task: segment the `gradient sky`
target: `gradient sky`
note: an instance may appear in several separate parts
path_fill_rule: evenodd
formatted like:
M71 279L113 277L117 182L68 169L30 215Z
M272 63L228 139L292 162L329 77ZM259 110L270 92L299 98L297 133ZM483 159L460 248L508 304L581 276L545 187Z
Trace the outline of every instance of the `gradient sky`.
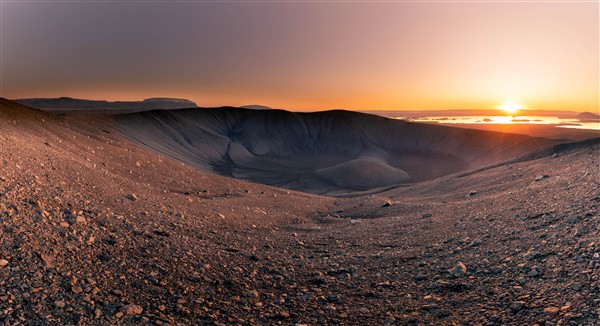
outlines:
M380 2L240 1L11 1L1 0L1 96L9 98L69 96L79 98L118 100L135 100L151 97L178 97L191 99L201 106L260 104L296 110L343 109L488 109L510 99L531 108L584 111L599 111L599 1L495 1Z

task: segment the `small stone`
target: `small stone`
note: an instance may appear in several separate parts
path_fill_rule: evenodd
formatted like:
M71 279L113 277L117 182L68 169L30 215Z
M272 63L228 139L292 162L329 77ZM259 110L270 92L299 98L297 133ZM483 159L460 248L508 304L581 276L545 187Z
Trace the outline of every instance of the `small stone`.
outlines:
M471 191L464 197L469 198L470 198L476 195L477 195L478 192L476 191Z
M526 303L523 301L515 301L510 305L510 309L515 312L517 312L523 309L524 308Z
M0 259L0 267L4 267L5 266L9 263L8 261L4 259Z
M579 222L579 218L574 216L567 216L569 217L565 217L567 218L565 219L567 223L571 224L575 224Z
M73 286L71 289L72 292L76 294L78 294L84 291L83 290L80 286Z
M383 207L388 207L392 206L392 203L390 201L386 201L382 206Z
M138 199L138 197L134 194L129 194L128 193L127 198L132 201L137 201Z
M43 261L45 262L47 267L53 267L54 263L54 257L48 254L44 253L43 252L40 256Z
M431 218L433 215L430 213L424 213L426 214L422 214L422 218Z
M78 215L76 218L76 223L83 224L87 223L87 221L84 216Z
M369 309L365 307L362 307L358 309L359 312L363 314L369 314L370 312L370 310Z
M415 281L419 282L420 281L425 281L427 278L427 276L421 273L418 273L415 277Z
M58 300L54 302L55 306L59 308L63 308L67 305L66 304L64 300Z
M436 304L428 304L423 306L422 305L421 310L429 311L432 311L437 309L440 307Z
M467 271L467 267L463 263L459 261L455 266L455 267L450 270L450 274L456 277L460 277L465 275Z
M535 181L540 181L544 179L545 179L550 177L546 174L539 176L535 178Z
M571 286L574 291L580 291L582 287L582 284L580 283L573 283L572 286Z
M546 307L545 309L544 307L544 312L548 314L554 314L558 313L560 309L557 307Z
M450 316L450 311L446 310L441 310L438 316L441 318L444 318Z
M123 311L128 315L141 315L143 312L143 308L138 305L134 304L129 304L123 307Z

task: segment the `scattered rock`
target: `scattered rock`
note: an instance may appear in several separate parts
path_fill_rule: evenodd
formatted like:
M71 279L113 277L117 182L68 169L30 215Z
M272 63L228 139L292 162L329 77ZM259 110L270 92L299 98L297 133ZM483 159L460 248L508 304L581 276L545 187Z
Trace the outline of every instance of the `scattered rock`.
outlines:
M129 304L123 307L123 312L127 314L128 315L141 315L143 312L143 308L138 305L134 304Z
M286 319L290 318L290 314L286 311L282 311L278 313L277 317L280 319Z
M421 281L425 281L427 278L427 276L421 273L418 273L415 277L415 281L419 282Z
M360 307L358 310L359 313L364 314L370 314L370 310L368 308L364 307Z
M438 315L440 318L444 318L450 316L450 311L446 310L441 310Z
M49 254L45 253L42 253L40 256L43 262L44 261L46 263L46 267L48 267L50 268L54 266L54 262L55 260L53 256Z
M8 265L9 261L8 263L8 260L2 259L0 259L0 267L4 267L4 266Z
M138 201L138 197L134 194L128 194L127 196L127 200L128 199L132 201Z
M522 301L515 301L510 305L510 309L514 312L517 312L525 308L526 302Z
M454 267L450 270L449 271L451 275L457 277L461 277L465 275L467 271L467 269L466 265L459 261Z
M574 216L567 216L565 219L567 223L571 224L575 224L579 222L581 220L578 217Z
M532 268L527 274L527 276L532 277L536 277L540 276L540 273L537 268Z
M544 313L549 314L555 314L559 312L560 310L560 308L556 307L547 307L545 308L544 309Z
M392 206L392 202L391 201L387 201L381 206L384 207L388 207Z
M440 307L436 304L428 304L421 306L420 310L431 311L438 309Z

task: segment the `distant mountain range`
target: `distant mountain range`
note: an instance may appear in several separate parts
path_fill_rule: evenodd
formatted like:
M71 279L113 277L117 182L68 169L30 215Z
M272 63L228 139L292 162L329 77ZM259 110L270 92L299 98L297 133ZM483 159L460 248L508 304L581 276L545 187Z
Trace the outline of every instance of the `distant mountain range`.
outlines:
M50 109L58 111L68 111L79 110L94 111L98 110L117 111L125 110L129 112L136 111L146 111L159 109L164 110L187 108L197 108L197 104L187 99L167 98L149 98L142 101L112 101L98 100L76 99L68 97L62 97L58 98L35 98L17 99L16 102L36 108L41 109Z

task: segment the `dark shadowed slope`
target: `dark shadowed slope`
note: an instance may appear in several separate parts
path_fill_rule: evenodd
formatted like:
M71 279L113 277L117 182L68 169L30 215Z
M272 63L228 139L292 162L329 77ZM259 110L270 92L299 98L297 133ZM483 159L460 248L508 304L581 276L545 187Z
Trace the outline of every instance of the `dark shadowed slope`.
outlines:
M248 110L228 107L209 109L190 109L171 111L153 111L100 118L106 123L134 141L156 151L206 171L251 181L314 193L335 194L354 192L427 180L459 171L500 162L548 145L550 141L524 136L412 123L349 111L331 111L311 113L296 113L279 110Z

